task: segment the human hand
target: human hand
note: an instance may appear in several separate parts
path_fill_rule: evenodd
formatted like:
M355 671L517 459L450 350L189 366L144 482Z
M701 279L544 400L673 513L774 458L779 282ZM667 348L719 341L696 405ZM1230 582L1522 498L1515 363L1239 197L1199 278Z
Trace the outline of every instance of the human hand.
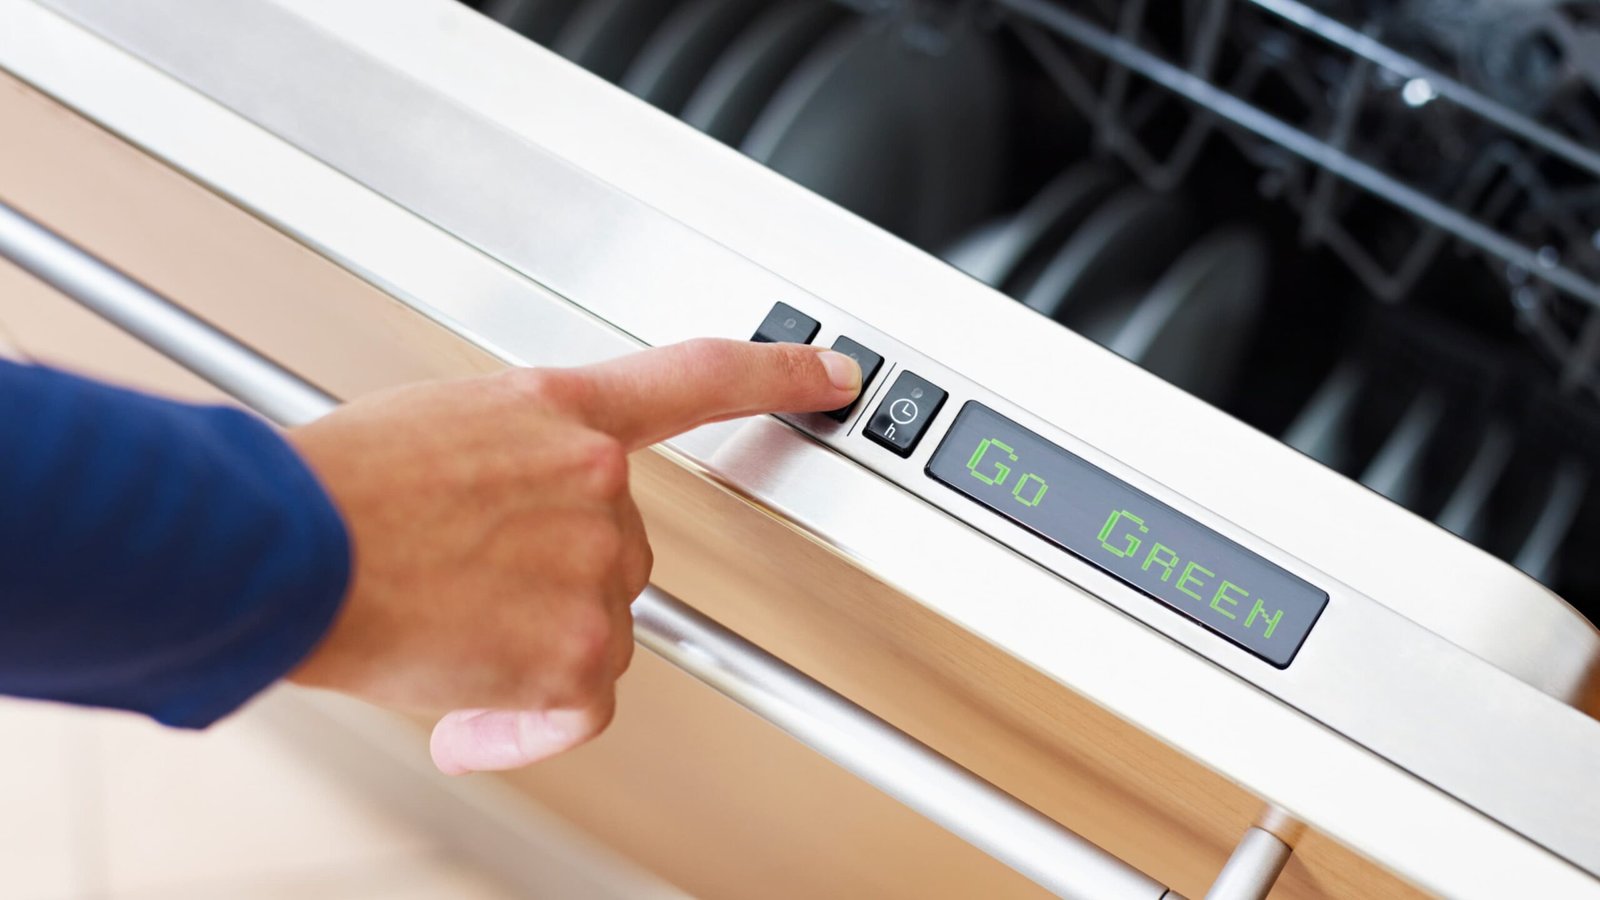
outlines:
M579 745L604 729L614 713L614 682L628 666L633 647L630 605L647 584L653 558L628 483L627 453L709 422L774 411L823 411L851 403L861 388L859 367L843 355L803 345L701 339L575 369L521 369L473 379L413 385L358 400L288 435L339 506L352 540L353 576L342 610L325 638L290 679L410 709L451 709L434 730L431 747L437 767L451 774L523 766Z

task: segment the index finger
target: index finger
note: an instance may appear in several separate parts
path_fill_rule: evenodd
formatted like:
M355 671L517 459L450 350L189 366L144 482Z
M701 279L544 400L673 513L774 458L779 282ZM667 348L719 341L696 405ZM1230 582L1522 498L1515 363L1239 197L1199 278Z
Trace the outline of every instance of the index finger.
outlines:
M581 413L590 425L619 439L630 451L671 437L705 423L761 413L828 411L851 404L861 389L861 371L854 359L830 350L801 344L761 343L721 339L697 339L648 350L570 372L578 378Z

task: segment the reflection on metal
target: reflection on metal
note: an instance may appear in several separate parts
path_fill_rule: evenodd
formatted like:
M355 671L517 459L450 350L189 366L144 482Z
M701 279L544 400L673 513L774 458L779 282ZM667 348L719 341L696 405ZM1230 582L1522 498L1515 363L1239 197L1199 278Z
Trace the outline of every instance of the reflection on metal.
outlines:
M1150 900L1175 897L1165 887L791 667L652 587L635 602L635 638L643 645L847 769L1057 895L1064 898ZM336 408L337 401L6 206L0 206L0 254L18 262L80 303L283 426L302 425Z

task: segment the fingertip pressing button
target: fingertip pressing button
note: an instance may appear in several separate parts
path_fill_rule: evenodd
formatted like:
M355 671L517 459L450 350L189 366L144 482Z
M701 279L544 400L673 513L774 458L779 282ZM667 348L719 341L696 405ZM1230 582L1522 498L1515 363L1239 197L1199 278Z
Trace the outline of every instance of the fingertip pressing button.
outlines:
M852 411L865 393L883 362L883 357L848 337L840 336L833 344L831 349L851 358L857 362L861 371L861 391L856 400L839 409L826 412L826 416L841 423L847 420Z

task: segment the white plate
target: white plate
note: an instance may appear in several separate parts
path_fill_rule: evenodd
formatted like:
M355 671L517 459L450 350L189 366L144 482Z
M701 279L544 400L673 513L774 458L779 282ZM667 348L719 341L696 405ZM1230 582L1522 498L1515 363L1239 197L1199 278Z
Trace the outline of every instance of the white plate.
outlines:
M1094 331L1090 336L1105 340L1166 269L1187 244L1191 233L1185 208L1177 198L1133 185L1116 193L1096 208L1055 254L1022 296L1024 304L1081 332Z
M682 118L689 124L730 145L738 146L777 90L799 62L846 15L840 6L828 0L794 0L769 9L747 28L719 58L685 104Z
M752 128L742 147L748 154L825 197L920 246L940 245L982 215L992 203L1001 151L1006 86L998 55L986 36L972 29L955 29L933 53L915 46L907 37L915 26L897 18L865 20L829 39L799 66Z
M1484 537L1489 519L1487 512L1490 497L1506 472L1516 449L1513 429L1505 421L1494 420L1486 427L1471 461L1434 522L1470 542L1479 543Z
M620 78L658 25L666 18L675 4L675 0L585 0L561 28L551 46L554 51L593 73L613 82Z
M541 44L546 44L555 38L563 24L580 4L580 0L488 0L483 9L483 13L496 21Z
M1359 401L1366 387L1367 378L1364 368L1354 360L1345 360L1338 365L1319 387L1282 435L1283 442L1331 468L1339 469L1347 453L1351 418L1361 405Z
M1544 501L1530 529L1513 559L1513 564L1537 580L1550 585L1559 574L1561 552L1581 511L1590 480L1588 467L1576 458L1567 456L1556 466Z
M691 0L673 11L650 38L620 81L623 88L667 112L678 113L720 56L742 31L765 7L765 0Z
M1185 251L1143 299L1106 346L1159 376L1204 399L1215 400L1236 371L1262 305L1267 259L1265 246L1254 232L1240 228L1218 229Z
M1108 167L1092 163L1080 163L1057 176L1011 217L989 223L969 235L944 254L946 261L993 287L1015 290L1013 282L1021 276L1019 270L1028 258L1038 253L1046 243L1062 241L1118 181L1116 173Z
M1360 476L1362 484L1401 505L1414 509L1419 501L1423 482L1422 470L1427 460L1427 453L1444 419L1446 410L1445 401L1437 389L1423 389L1411 402Z

